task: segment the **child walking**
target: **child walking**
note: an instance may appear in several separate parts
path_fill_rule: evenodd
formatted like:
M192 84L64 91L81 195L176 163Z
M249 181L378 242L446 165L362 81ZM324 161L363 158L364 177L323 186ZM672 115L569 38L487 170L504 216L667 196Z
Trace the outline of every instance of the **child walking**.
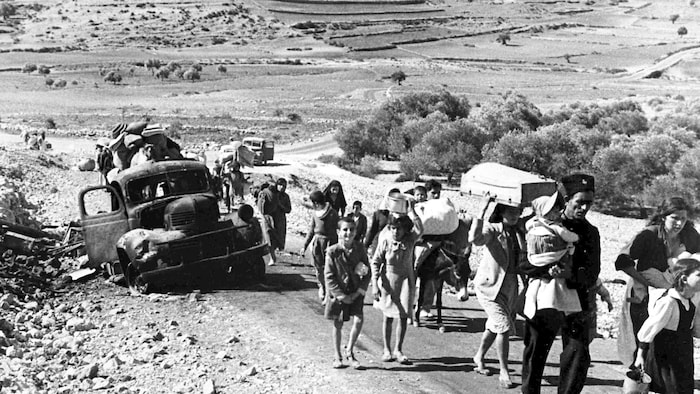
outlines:
M337 211L332 208L321 191L317 190L310 194L309 199L312 202L314 211L311 216L310 226L304 246L300 253L303 257L309 245L312 245L312 258L318 282L319 290L319 298L324 306L326 302L326 293L324 273L325 259L325 254L328 247L337 243L338 239L337 229L339 217Z
M395 361L406 365L411 364L408 358L403 354L402 349L409 317L412 317L415 294L415 274L413 266L414 256L414 247L417 240L423 232L422 222L415 212L414 208L415 202L411 199L409 203L408 216L390 214L387 225L379 236L377 246L371 263L374 294L374 307L382 311L384 315L383 324L383 337L384 349L382 360L386 362ZM391 347L391 334L394 319L399 319L396 330L396 345L392 354Z
M343 356L341 352L342 329L343 323L353 317L353 321L347 346L345 356L352 367L358 370L361 366L354 354L354 347L362 328L363 322L363 305L370 278L369 271L369 263L366 250L361 242L355 239L356 225L353 219L348 216L339 220L337 230L339 242L329 247L326 253L324 274L327 294L327 301L325 307L325 318L334 321L333 339L334 343L335 357L333 368L343 368Z
M659 393L668 393L689 394L694 392L694 382L693 341L692 328L696 307L700 299L700 261L695 258L684 258L677 261L671 268L673 276L673 288L662 291L663 295L657 300L639 331L637 337L639 341L634 367L641 369L651 377L650 390Z

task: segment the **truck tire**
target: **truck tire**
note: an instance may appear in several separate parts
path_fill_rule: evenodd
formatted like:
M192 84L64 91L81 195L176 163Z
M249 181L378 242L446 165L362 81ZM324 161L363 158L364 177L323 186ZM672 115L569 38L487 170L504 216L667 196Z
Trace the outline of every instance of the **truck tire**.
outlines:
M149 290L149 283L143 280L141 276L139 271L130 263L127 268L125 275L126 280L129 288L132 294L136 295L141 294L148 294Z

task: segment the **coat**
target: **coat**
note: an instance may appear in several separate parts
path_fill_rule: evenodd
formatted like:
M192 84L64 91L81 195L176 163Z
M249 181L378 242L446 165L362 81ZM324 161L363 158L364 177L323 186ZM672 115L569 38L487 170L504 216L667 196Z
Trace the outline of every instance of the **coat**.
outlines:
M468 239L476 246L485 246L483 256L473 281L476 288L487 300L495 300L500 290L511 259L507 245L507 234L502 223L484 223L483 219L477 218L473 220ZM526 244L524 235L521 230L516 230L517 239L520 249L519 256L515 256L515 267L526 255Z

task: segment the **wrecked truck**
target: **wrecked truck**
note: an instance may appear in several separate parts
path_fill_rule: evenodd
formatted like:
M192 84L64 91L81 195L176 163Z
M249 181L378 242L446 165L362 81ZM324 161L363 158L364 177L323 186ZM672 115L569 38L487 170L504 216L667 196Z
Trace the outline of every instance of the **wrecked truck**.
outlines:
M144 294L154 287L179 284L191 285L204 278L216 280L247 275L258 281L264 280L265 266L263 256L269 253L269 247L262 238L250 240L250 224L237 220L234 226L235 213L220 219L220 213L209 170L204 163L192 160L173 160L146 163L121 171L110 184L85 188L78 196L83 235L90 264L94 266L106 263L110 270L123 273L130 290Z

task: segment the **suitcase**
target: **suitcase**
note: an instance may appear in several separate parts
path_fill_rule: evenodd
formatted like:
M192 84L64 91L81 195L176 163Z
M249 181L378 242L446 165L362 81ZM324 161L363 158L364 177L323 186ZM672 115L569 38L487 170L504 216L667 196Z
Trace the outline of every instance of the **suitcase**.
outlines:
M552 195L556 190L556 182L549 178L496 163L488 162L476 165L470 170L462 175L460 187L460 194L465 195L479 196L490 195L494 197L496 202L514 206L526 206L535 198L545 195Z

